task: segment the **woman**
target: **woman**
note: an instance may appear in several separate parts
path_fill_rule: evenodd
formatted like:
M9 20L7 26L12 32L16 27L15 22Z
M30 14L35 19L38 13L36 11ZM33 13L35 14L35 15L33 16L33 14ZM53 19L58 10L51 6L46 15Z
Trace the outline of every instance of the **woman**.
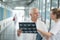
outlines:
M49 32L42 31L41 29L37 30L46 38L43 40L47 39L45 40L60 40L60 9L56 8L55 8L51 10L51 19L55 21L55 25L52 27L51 28Z

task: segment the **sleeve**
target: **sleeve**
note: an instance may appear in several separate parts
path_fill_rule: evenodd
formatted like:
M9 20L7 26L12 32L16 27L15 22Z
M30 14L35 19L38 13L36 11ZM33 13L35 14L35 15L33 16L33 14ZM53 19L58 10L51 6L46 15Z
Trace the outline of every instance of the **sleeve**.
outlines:
M55 35L59 32L60 28L60 24L55 24L57 25L54 25L52 29L49 31L54 35Z
M44 31L48 32L48 28L47 28L46 24L42 23L42 25L43 31Z
M37 24L37 29L40 29L47 32L47 30L48 32L47 27L43 22L39 21Z

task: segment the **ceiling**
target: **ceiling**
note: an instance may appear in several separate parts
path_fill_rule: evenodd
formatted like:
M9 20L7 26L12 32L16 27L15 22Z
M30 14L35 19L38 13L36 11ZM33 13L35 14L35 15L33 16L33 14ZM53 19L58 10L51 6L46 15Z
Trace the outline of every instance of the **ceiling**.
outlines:
M35 1L36 0L1 0L4 4L12 8L17 7L30 5L31 3Z

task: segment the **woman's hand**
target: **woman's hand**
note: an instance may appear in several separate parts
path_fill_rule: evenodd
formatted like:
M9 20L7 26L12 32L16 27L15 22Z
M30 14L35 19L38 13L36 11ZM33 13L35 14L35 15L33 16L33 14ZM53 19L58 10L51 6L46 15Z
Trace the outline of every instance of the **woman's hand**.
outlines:
M21 30L17 30L17 35L20 36L22 32Z
M44 30L38 29L36 30L41 33L46 39L46 40L50 40L49 39L52 35L52 33L43 31Z

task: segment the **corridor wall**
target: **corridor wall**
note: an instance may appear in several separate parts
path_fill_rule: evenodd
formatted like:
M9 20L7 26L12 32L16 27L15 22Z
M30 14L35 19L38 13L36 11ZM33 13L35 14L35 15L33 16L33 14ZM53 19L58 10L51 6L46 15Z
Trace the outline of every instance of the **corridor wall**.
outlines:
M11 12L10 8L8 8L5 6L1 4L0 7L0 21L1 21L8 18L12 16L12 10Z
M3 20L3 14L4 10L1 6L0 8L0 21Z
M15 38L15 34L14 36L15 32L15 28L14 30L15 26L14 28L14 22L12 20L13 16L12 15L12 9L8 7L7 6L0 3L0 40L14 40Z

